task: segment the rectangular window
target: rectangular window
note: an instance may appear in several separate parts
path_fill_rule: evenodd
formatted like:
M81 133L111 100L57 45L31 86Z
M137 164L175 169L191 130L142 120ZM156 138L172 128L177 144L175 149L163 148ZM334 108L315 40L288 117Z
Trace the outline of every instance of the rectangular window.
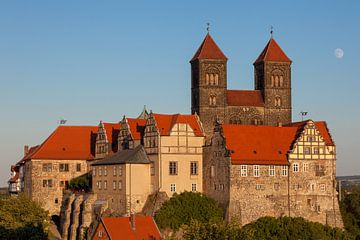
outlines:
M176 184L170 184L170 191L174 193L175 191L176 193Z
M260 175L260 166L258 165L254 165L253 168L253 173L255 177L259 177Z
M263 184L256 184L256 188L255 186L256 190L264 190L265 189L265 185Z
M194 162L196 161L190 163L190 174L193 175L198 175L198 162Z
M311 152L311 148L309 147L305 147L304 150L304 154L310 154Z
M120 181L119 180L118 185L119 190L122 190L122 181Z
M269 168L269 176L275 176L275 166L274 165L270 165Z
M113 176L116 176L117 172L117 170L116 166L113 166Z
M53 185L52 179L44 179L43 182L43 187L46 187L51 188Z
M122 174L123 166L119 166L118 169L118 175L121 176L122 176Z
M326 189L326 185L324 184L320 184L320 191L325 191Z
M107 189L107 181L105 179L104 184L104 189Z
M313 151L315 155L316 154L319 154L319 148L318 147L314 147Z
M60 164L59 169L60 172L68 172L69 170L69 164Z
M92 171L93 169L93 176L96 176L96 167L94 165Z
M197 191L197 184L193 183L191 187L192 191L195 192Z
M100 165L99 170L99 176L102 176L102 167Z
M100 181L98 181L98 189L102 189L102 182Z
M215 175L215 168L212 164L211 169L211 177L214 177Z
M104 166L104 176L107 176L107 166Z
M281 173L282 171L282 176L287 176L288 174L288 166L282 166L282 170Z
M247 165L241 165L241 174L240 172L241 176L242 177L246 177L247 175Z
M79 172L81 171L81 165L82 164L78 163L76 165L76 171Z
M293 172L299 172L299 164L297 163L293 163Z
M116 190L116 181L113 181L113 190Z
M173 161L169 162L169 175L177 175L177 162Z
M46 163L42 165L42 171L45 172L51 172L52 170L52 164L50 163Z
M150 165L151 169L150 168L151 172L151 176L154 176L155 174L155 163L152 161Z
M309 164L307 163L303 163L303 170L304 172L308 172L309 168Z

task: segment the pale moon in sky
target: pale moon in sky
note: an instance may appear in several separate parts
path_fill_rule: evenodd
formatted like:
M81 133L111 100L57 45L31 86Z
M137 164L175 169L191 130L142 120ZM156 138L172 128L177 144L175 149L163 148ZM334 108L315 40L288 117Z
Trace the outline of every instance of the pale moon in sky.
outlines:
M342 59L344 55L344 51L340 48L336 48L338 49L335 49L334 53L336 57L336 58L341 59Z

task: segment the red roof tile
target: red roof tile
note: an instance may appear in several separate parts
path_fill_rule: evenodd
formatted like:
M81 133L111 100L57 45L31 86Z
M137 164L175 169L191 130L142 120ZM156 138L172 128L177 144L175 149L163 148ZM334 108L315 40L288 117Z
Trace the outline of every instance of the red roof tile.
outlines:
M255 63L258 63L266 61L270 61L287 62L292 62L287 56L281 48L273 38L271 38L267 44L264 49L256 60Z
M297 127L283 127L263 126L241 125L223 125L223 129L227 147L231 152L231 158L232 164L260 164L283 165L288 164L287 153L291 150L292 144L296 139Z
M153 219L149 216L140 216L136 215L135 218L135 229L131 229L130 217L102 217L102 221L108 233L112 239L126 239L133 240L131 239L138 240L153 239L160 240L160 233Z
M93 133L96 133L98 128L95 126L59 126L41 145L37 150L31 157L31 159L62 159L75 160L79 159L84 160L92 159L93 157L91 153L91 137Z
M27 153L17 164L20 164L27 160L30 160L32 157L40 147L42 145L39 145L31 147Z
M263 107L264 105L263 99L261 93L261 91L257 90L227 90L227 102L228 106L248 106Z
M160 135L170 135L170 131L175 124L178 123L185 123L189 124L193 131L196 136L204 136L204 134L202 128L199 123L195 115L191 115L175 114L171 115L163 114L152 114L155 118L157 126L160 132Z
M127 119L132 136L133 139L136 140L140 140L141 138L142 131L143 131L146 124L146 119L131 118L127 118Z
M208 33L200 46L195 54L191 60L192 61L199 59L214 59L227 60L227 58L221 50L217 45L209 33Z

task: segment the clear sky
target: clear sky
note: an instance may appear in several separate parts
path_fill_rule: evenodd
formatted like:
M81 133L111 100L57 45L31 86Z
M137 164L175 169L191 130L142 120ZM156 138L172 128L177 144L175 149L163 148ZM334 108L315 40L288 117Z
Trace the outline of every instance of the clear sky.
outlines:
M10 165L22 158L24 144L39 145L56 127L61 118L68 119L67 125L97 125L99 121L118 122L124 114L136 117L145 105L157 113L190 113L190 60L206 34L206 23L211 22L211 34L228 58L228 86L232 89L253 89L253 63L269 39L270 25L274 26L274 38L293 61L292 69L293 119L300 120L299 111L309 111L308 117L315 120L326 120L336 143L338 152L337 175L360 174L360 161L357 149L359 143L360 125L359 91L360 87L359 71L360 67L360 1L212 1L208 0L166 1L80 1L0 1L0 84L0 186L5 185L9 175ZM343 59L336 58L334 52L338 48L344 49Z

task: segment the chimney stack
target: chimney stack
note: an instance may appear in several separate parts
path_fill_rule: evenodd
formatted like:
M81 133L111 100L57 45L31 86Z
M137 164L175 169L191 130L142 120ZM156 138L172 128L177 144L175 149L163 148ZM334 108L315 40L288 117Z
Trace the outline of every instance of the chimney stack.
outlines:
M135 230L136 229L135 220L135 214L134 213L130 213L130 222L132 230Z
M24 156L26 156L28 154L29 150L29 145L24 145Z

